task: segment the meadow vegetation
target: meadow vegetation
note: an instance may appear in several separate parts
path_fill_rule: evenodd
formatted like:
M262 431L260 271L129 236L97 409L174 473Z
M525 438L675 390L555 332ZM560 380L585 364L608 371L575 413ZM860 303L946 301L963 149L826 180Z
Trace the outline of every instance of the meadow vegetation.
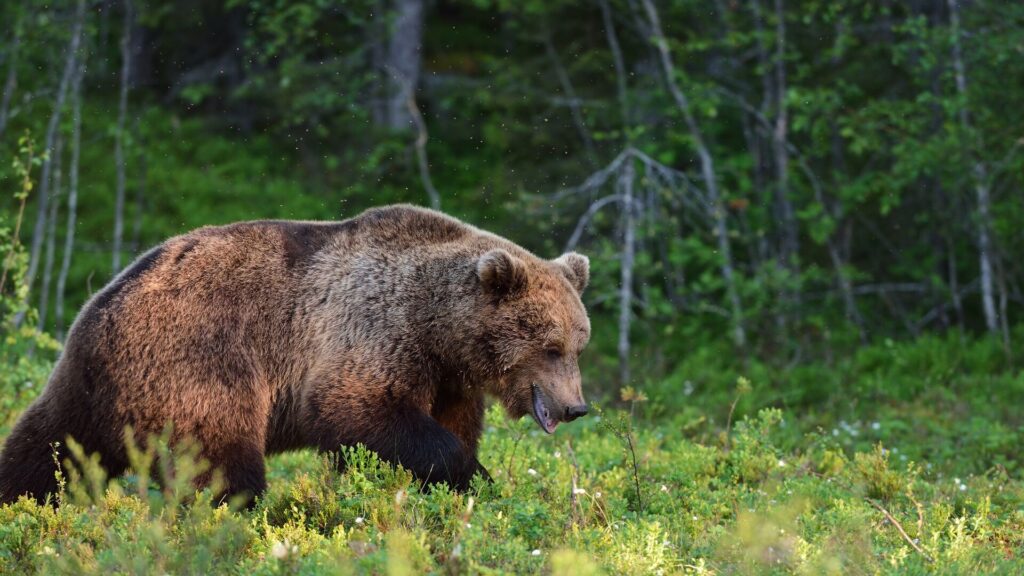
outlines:
M347 449L340 459L306 450L269 458L269 491L251 510L211 501L210 490L196 493L190 480L205 468L190 449L154 442L148 452L133 451L133 470L123 478L106 479L101 463L78 451L62 468L63 486L56 508L26 500L0 508L0 573L93 574L347 574L352 573L753 574L1015 574L1024 568L1024 484L1020 480L1024 378L1004 362L999 343L951 336L869 346L837 362L783 370L754 362L738 367L723 350L696 349L669 377L625 390L620 398L605 397L598 413L546 436L529 420L510 422L496 405L489 409L480 458L495 479L461 495L442 487L423 490L406 471L389 466L362 448ZM18 412L42 385L50 364L38 360L4 376L3 430L9 430Z

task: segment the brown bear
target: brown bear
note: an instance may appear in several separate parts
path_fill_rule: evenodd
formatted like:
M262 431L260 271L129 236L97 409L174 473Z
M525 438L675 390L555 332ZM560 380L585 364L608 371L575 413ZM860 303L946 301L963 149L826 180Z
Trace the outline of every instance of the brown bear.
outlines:
M124 429L130 425L138 438L158 433L170 422L176 439L198 439L204 457L223 472L228 494L259 495L265 488L264 455L307 446L329 451L361 443L428 483L441 482L465 490L474 474L488 475L476 457L486 393L496 396L513 419L530 414L546 433L586 413L577 358L590 337L589 319L579 296L589 281L589 260L573 252L547 262L511 242L437 212L409 206L375 208L343 222L258 221L203 228L169 240L140 257L85 305L68 335L65 348L44 391L19 420L0 454L0 502L10 502L27 493L41 501L56 489L53 446L72 436L89 452L97 452L111 476L125 471Z

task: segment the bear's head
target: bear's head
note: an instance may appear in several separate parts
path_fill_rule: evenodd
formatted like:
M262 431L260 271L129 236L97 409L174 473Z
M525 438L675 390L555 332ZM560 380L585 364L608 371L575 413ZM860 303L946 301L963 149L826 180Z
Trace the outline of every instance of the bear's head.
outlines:
M589 259L572 251L550 262L527 256L521 258L498 247L479 257L476 268L485 308L480 337L489 355L490 372L488 387L501 401L509 415L515 419L530 414L546 433L552 433L560 422L570 421L588 413L581 387L581 376L578 357L590 339L590 323L580 297L589 280Z

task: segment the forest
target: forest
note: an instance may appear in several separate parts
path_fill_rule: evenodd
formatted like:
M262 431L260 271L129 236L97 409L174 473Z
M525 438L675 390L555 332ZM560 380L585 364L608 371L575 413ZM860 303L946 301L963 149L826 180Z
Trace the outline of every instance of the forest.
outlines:
M530 422L509 420L490 405L479 455L494 479L465 493L425 486L360 446L335 457L304 449L268 460L269 490L251 510L219 502L192 483L208 463L160 438L144 450L131 447L132 473L109 479L99 459L78 451L61 465L59 507L24 500L0 507L0 573L146 574L497 573L606 574L1015 574L1024 572L1024 357L1024 269L1016 259L1024 248L1024 3L994 0L206 0L25 0L0 3L0 439L46 383L81 305L149 247L201 226L260 219L343 220L374 206L405 202L438 209L550 258L572 249L590 256L590 284L583 296L594 334L580 361L591 414L545 437Z

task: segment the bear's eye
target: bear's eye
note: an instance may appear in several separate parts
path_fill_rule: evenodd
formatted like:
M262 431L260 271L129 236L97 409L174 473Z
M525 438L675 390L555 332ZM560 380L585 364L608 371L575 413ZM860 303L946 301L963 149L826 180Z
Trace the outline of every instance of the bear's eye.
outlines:
M545 351L547 358L554 361L562 358L563 354L561 350L557 348L547 348Z

